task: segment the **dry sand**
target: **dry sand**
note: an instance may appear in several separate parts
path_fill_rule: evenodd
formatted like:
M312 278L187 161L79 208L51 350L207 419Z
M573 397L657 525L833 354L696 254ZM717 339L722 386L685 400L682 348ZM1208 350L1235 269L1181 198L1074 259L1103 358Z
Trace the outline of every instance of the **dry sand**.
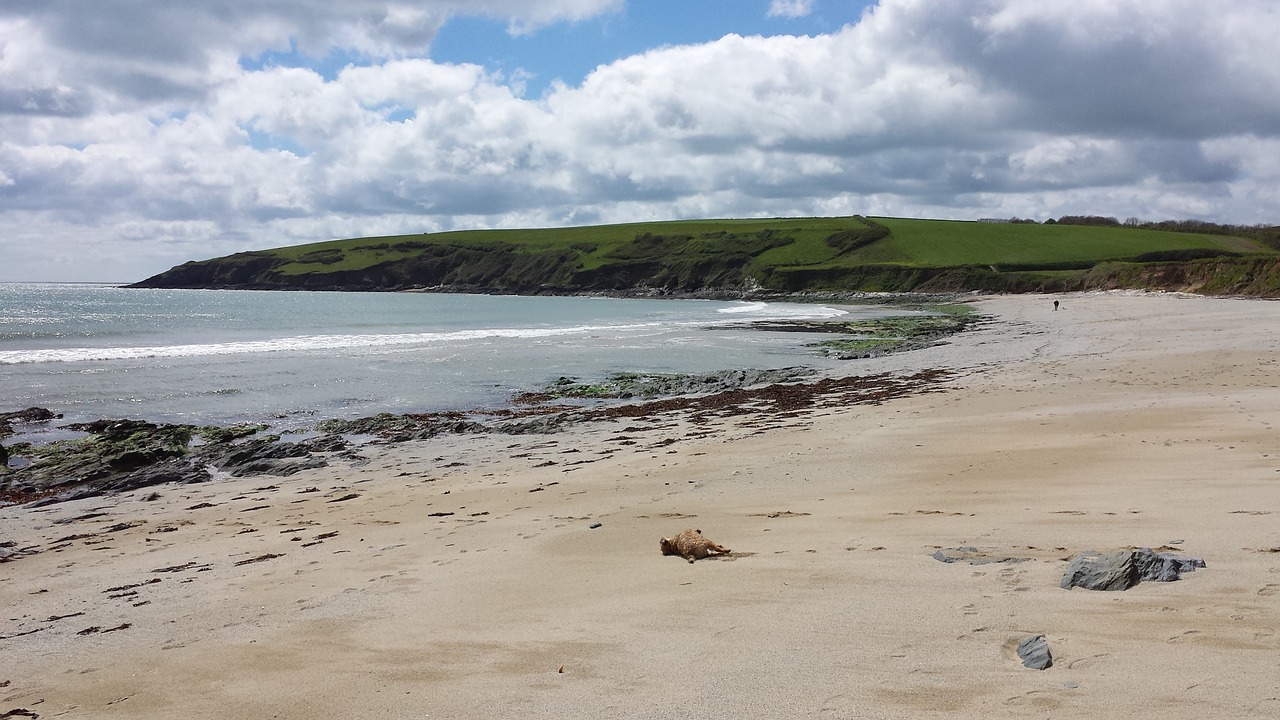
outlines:
M0 715L22 708L45 718L779 718L1280 718L1280 303L1158 295L1064 295L1059 313L1047 297L987 297L978 307L998 319L941 347L849 365L856 374L952 367L957 373L934 393L778 417L742 416L693 426L680 414L593 424L555 435L448 439L365 450L367 466L335 465L284 479L231 480L82 501L39 509L0 507L2 538L39 552L0 565ZM1122 594L1058 588L1067 558L1079 551L1167 545L1209 564L1175 583L1144 583ZM693 564L658 554L658 538L694 526L735 552ZM1012 564L944 564L930 557L938 548L973 546L1030 560ZM1022 668L1013 648L1033 633L1046 635L1055 664L1044 672Z

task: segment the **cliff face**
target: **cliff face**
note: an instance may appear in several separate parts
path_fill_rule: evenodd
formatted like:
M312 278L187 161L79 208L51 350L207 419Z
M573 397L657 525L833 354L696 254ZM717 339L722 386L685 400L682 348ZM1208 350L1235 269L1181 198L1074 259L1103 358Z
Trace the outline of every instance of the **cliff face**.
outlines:
M371 291L413 288L447 288L510 293L618 291L646 288L690 291L704 289L740 287L752 283L753 261L761 253L791 243L790 238L769 234L741 237L719 232L713 238L644 234L609 251L600 262L584 268L583 257L594 249L589 247L540 250L500 243L477 246L418 243L393 259L343 270L350 259L338 251L312 252L291 261L272 252L241 253L223 258L183 264L132 286L142 288L199 288L361 290Z
M897 238L885 225L862 218L764 221L746 230L739 221L689 223L675 231L670 224L651 224L667 232L611 233L607 227L549 239L515 232L513 237L441 235L359 239L252 252L185 264L138 283L133 287L382 291L420 288L513 294L672 291L676 292L765 290L777 292L829 291L860 292L1053 292L1127 288L1280 298L1280 257L1240 239L1195 239L1205 245L1188 247L1185 236L1108 236L1096 258L1060 250L1098 239L1038 226L1025 229L1012 245L982 244L985 236L966 226L939 224L936 233ZM969 247L969 253L928 253L940 247ZM1023 258L1019 264L997 262L1010 256ZM1026 252L1028 247L1044 247L1044 252Z
M264 284L264 280L271 277L274 269L286 261L270 253L241 253L223 258L183 264L131 286L141 288L239 288L252 289L260 287L271 287L270 283Z
M1091 268L1050 273L1022 270L1001 270L985 267L922 268L891 265L870 265L846 268L763 270L752 268L750 256L689 258L672 263L646 258L626 260L590 269L577 269L575 252L549 253L475 251L468 252L432 253L355 270L286 274L278 270L286 261L272 255L249 253L201 262L188 263L134 285L141 288L269 289L374 291L425 288L511 293L631 291L641 289L688 291L757 287L782 292L817 290L885 292L1057 292L1118 289L1188 292L1209 295L1280 297L1280 258L1232 258L1160 263L1102 263Z
M187 263L133 285L139 288L289 289L302 290L390 290L418 287L463 286L511 292L525 292L567 281L576 255L573 251L554 253L523 252L513 247L469 248L430 246L411 256L354 269L340 269L305 272L288 272L289 260L271 253L243 253L211 260Z
M1245 258L1215 259L1176 263L1154 263L1146 264L1112 263L1100 264L1083 275L1078 283L1064 288L1069 290L1134 289L1186 292L1208 295L1222 295L1264 297L1280 297L1280 259L1272 257L1251 257Z

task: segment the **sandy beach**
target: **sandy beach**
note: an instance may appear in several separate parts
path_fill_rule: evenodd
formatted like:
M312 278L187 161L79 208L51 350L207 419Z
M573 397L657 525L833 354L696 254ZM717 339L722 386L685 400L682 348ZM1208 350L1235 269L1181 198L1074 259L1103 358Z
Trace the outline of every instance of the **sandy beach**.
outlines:
M1172 295L1110 294L986 297L974 302L992 320L929 349L849 363L857 375L948 370L946 377L899 398L695 420L687 410L595 422L545 436L462 435L363 449L364 464L340 462L285 478L262 477L158 488L37 508L0 507L0 539L25 552L0 565L0 716L52 718L1098 718L1280 718L1280 714L1280 303ZM1208 566L1171 583L1146 582L1122 593L1059 588L1066 562L1079 552L1131 547L1160 548L1204 559ZM659 538L693 527L733 552L692 564L659 553ZM1014 648L1030 635L1044 635L1054 659L1046 671L1023 668ZM1019 562L939 563L935 551L962 546Z

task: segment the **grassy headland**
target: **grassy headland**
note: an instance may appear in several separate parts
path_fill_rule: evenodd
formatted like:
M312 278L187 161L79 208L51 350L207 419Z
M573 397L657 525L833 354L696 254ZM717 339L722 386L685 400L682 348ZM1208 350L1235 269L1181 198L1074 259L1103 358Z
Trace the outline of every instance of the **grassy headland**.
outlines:
M672 221L551 229L462 231L417 235L359 238L249 252L184 264L135 285L139 287L351 290L428 289L518 293L770 291L788 293L808 291L1058 291L1125 287L1271 296L1280 295L1280 252L1266 235L1173 232L1148 228L923 220L853 217Z

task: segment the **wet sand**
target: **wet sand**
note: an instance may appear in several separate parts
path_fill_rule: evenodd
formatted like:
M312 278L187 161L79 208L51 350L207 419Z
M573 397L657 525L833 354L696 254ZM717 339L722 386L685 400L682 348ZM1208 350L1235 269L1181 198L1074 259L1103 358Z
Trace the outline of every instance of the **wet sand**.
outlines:
M859 718L1239 718L1280 716L1280 444L1280 303L1166 295L1090 294L1054 296L986 298L977 306L997 319L937 347L848 365L858 375L946 370L948 376L903 396L774 412L697 418L688 408L595 422L547 436L459 436L362 450L368 464L341 463L286 478L232 479L31 508L0 507L0 538L16 556L0 565L0 716L19 709L48 718L209 718L808 717ZM1123 593L1060 589L1059 580L1072 554L1133 546L1162 547L1205 559L1208 566L1173 583L1144 583ZM693 564L659 554L658 539L695 527L734 552ZM1043 672L1023 668L1014 651L1020 639L1044 634L1055 662ZM1025 561L976 565L935 561L937 549L969 546Z

